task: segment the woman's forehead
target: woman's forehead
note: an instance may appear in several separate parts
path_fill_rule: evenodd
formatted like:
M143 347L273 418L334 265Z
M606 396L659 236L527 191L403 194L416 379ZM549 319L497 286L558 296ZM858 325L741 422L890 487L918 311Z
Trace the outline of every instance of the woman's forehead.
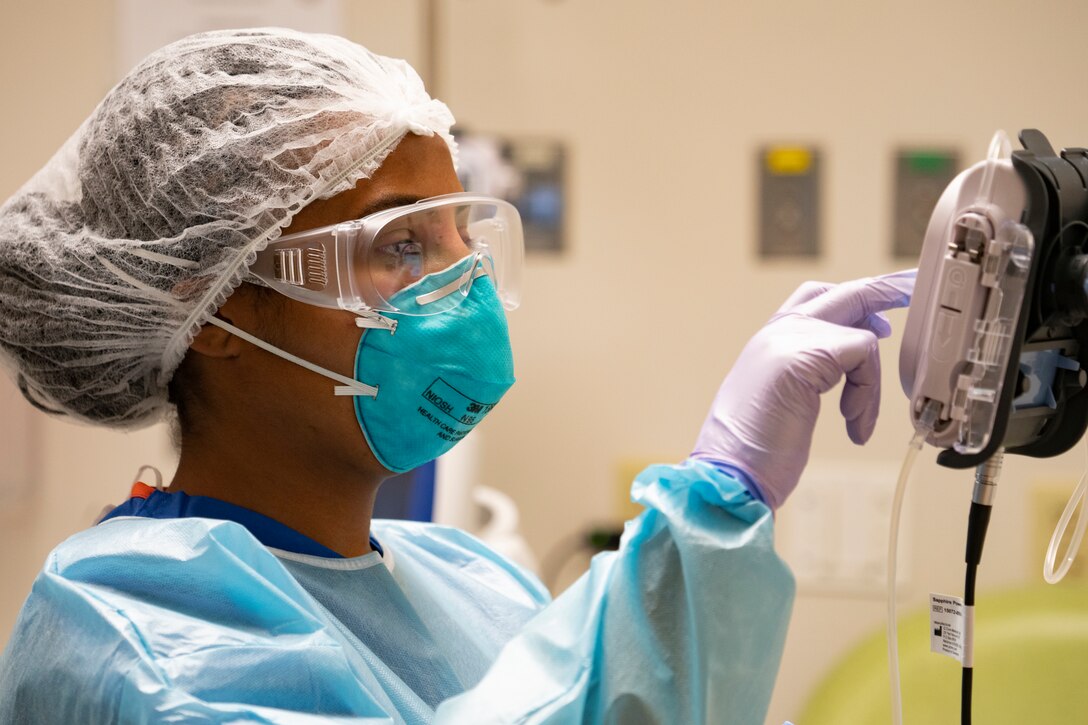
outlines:
M314 201L301 210L283 232L284 236L290 234L359 218L383 209L413 203L419 200L463 190L455 171L449 149L444 139L437 135L427 136L407 134L374 174L369 178L360 180L354 187L328 199Z

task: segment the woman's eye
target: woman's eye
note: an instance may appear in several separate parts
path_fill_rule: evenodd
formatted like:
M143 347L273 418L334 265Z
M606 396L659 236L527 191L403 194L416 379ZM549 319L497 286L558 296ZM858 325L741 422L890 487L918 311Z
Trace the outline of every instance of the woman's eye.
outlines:
M403 271L406 267L410 273L417 276L421 273L422 265L422 247L417 241L406 240L381 246L378 251L380 255L379 259L387 271Z

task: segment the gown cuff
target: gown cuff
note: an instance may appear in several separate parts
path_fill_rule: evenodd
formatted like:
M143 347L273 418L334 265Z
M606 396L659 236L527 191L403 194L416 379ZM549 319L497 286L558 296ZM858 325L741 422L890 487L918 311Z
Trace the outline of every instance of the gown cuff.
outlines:
M745 470L733 465L723 462L710 459L698 458L688 458L689 461L697 462L708 465L725 474L733 478L743 485L749 494L756 500L772 508L764 496L758 483Z

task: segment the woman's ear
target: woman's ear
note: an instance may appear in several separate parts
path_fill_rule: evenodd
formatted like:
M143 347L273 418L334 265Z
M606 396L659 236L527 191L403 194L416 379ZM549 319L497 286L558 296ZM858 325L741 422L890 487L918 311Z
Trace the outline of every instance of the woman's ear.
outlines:
M227 331L210 323L206 323L194 338L189 349L195 353L207 357L224 359L237 357L240 351L241 340ZM221 311L217 316L230 321Z
M210 323L205 323L190 345L190 350L206 357L224 359L239 357L246 342L227 331ZM248 329L247 321L250 316L245 313L253 308L251 297L253 292L245 285L241 285L223 304L215 316L229 323L238 325L243 329Z

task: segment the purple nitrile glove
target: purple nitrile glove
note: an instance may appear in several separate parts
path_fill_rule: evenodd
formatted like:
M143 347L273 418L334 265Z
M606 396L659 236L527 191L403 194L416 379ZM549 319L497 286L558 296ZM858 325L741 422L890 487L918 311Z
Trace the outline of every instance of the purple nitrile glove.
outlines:
M877 340L891 334L890 324L880 312L909 304L914 285L916 269L833 285L811 282L801 286L758 333L748 342L719 390L700 433L691 457L713 463L727 472L747 474L740 480L773 509L779 507L796 485L808 459L814 426L819 412L821 395L846 377L839 405L851 440L858 445L866 443L874 429L880 404L880 369Z

